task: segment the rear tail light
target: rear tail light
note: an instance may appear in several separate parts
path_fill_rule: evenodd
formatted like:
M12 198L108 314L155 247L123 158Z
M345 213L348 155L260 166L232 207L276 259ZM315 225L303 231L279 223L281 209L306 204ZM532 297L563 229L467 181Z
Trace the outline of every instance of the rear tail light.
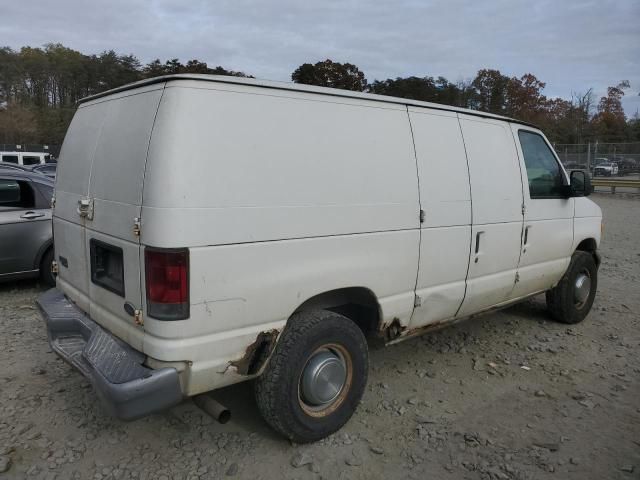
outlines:
M188 250L159 249L145 248L145 268L147 311L147 316L160 320L181 320L189 317L189 259Z

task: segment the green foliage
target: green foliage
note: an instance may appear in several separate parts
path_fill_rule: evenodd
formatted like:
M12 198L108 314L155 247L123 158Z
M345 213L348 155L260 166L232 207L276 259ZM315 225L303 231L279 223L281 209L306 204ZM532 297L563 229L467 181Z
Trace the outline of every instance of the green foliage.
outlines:
M338 63L328 59L312 65L308 63L303 64L293 72L291 77L294 82L304 84L336 88L355 91L364 91L367 86L367 81L363 72L358 69L355 65L348 63Z
M243 73L227 70L222 67L209 68L206 63L193 59L182 65L178 59L171 59L162 64L159 59L143 66L134 55L121 55L112 50L103 52L98 55L86 55L59 44L47 44L42 48L23 47L17 52L8 47L0 47L0 140L4 143L33 143L60 144L73 115L77 103L81 98L146 78L175 73L198 73L224 75L247 76Z
M481 69L472 80L452 83L443 77L414 76L368 82L363 72L353 64L328 60L302 64L292 74L291 79L297 83L373 93L467 108L508 116L541 126L553 142L568 143L640 141L640 120L636 117L627 122L620 102L630 82L624 81L608 89L607 95L601 98L596 108L591 89L583 94L575 94L571 100L548 98L543 94L545 83L529 73L519 77L509 77L494 69ZM193 58L183 64L176 58L162 62L159 58L143 66L134 55L122 55L111 50L95 55L86 55L59 44L50 43L40 48L23 47L17 52L8 47L0 47L0 142L60 144L81 98L139 80L176 73L229 75L247 77L245 73L228 70L220 66L211 68L205 63Z
M469 107L469 101L472 93L471 86L463 83L453 84L443 77L439 77L435 79L432 77L413 77L390 79L379 81L377 80L368 86L368 91L376 94L393 96L410 99L462 107Z

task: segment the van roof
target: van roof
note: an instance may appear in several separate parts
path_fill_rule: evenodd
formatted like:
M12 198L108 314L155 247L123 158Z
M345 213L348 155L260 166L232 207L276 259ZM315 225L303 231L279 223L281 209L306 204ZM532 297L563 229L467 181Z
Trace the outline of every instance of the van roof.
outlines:
M484 112L452 106L397 97L358 92L332 88L285 82L280 82L233 76L198 74L173 74L155 77L128 84L90 96L80 99L80 104L116 93L148 85L178 80L193 80L229 84L235 84L253 86L271 89L285 90L359 99L389 103L424 107L437 110L452 111L480 117L502 120L538 128L533 124L512 118Z

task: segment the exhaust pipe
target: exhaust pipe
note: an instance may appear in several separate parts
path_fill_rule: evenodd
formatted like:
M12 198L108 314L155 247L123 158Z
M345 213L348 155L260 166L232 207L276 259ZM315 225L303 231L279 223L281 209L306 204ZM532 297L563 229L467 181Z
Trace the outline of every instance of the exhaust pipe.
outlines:
M227 423L231 417L231 412L225 407L219 403L208 394L201 394L193 397L193 400L196 405L206 413L222 424Z

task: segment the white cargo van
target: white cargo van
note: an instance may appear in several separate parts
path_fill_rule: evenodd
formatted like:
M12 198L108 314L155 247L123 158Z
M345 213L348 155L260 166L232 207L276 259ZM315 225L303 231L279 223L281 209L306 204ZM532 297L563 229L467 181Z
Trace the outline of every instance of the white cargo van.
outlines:
M337 430L351 417L365 389L368 365L367 338L380 338L390 343L545 292L551 316L561 322L578 323L589 313L596 291L602 211L586 197L592 189L584 171L566 173L542 132L530 125L483 113L410 100L313 87L216 76L177 75L138 82L82 101L63 144L55 193L54 228L57 287L39 298L53 350L82 371L118 417L131 419L172 406L187 397L253 378L257 403L268 424L295 442L315 441Z

